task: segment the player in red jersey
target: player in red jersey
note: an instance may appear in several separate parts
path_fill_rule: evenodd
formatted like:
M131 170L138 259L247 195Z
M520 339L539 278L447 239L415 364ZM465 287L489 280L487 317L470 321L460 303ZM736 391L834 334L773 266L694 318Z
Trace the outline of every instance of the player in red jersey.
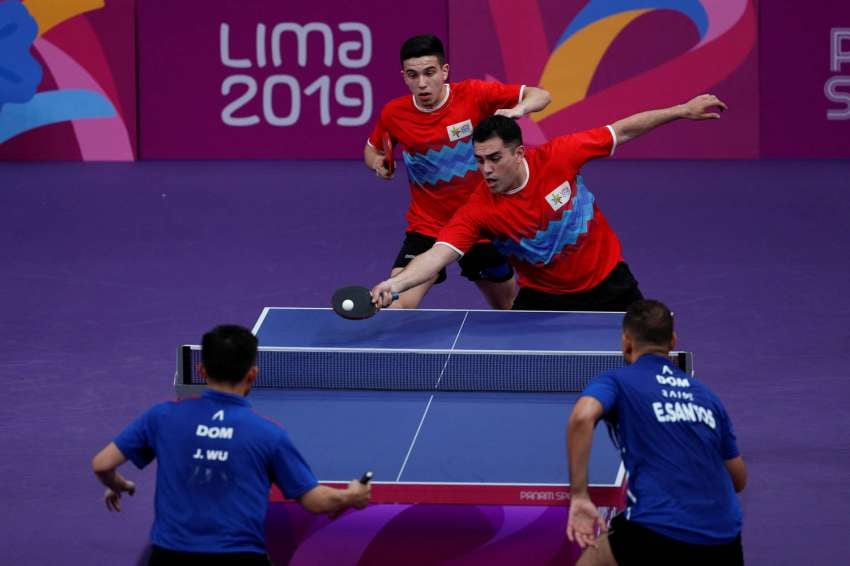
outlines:
M409 38L401 47L402 76L412 95L399 97L385 105L364 149L364 163L384 179L392 178L386 166L382 149L382 136L388 132L394 145L400 145L408 176L411 201L406 217L408 224L404 241L390 275L398 275L415 257L431 248L438 233L458 208L464 204L480 177L474 157L471 137L474 126L485 117L495 114L515 119L544 108L549 101L549 94L542 89L487 81L470 80L447 84L448 70L442 44L433 34ZM510 309L516 293L513 270L507 260L487 242L475 241L460 263L463 276L476 283L492 308ZM402 294L392 306L396 308L415 308L433 284L446 279L445 270L441 269L431 277Z
M480 237L490 238L495 248L508 257L518 274L520 290L513 305L514 310L585 310L622 311L642 296L637 283L623 259L619 240L594 202L594 197L582 182L578 170L590 159L612 155L616 147L676 119L702 120L719 118L726 105L714 95L701 95L682 105L639 113L607 126L556 138L538 148L526 149L522 144L521 130L514 121L497 115L483 120L473 132L475 158L483 177L468 201L441 230L433 247L419 256L402 272L375 286L372 292L376 305L388 306L392 291L401 292L433 277L449 263L463 256Z

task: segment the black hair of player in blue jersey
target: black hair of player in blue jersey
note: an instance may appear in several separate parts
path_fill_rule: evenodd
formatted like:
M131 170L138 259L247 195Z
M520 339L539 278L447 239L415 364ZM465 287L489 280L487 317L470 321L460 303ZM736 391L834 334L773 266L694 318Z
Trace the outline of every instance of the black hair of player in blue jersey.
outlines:
M629 306L623 318L623 330L635 341L642 344L669 347L673 338L674 329L672 313L666 305L656 300L645 299L636 301Z
M515 148L523 144L521 129L514 119L498 115L493 115L484 119L475 126L472 136L475 143L482 143L494 137L500 138L506 147Z
M400 50L400 60L403 66L405 60L422 57L431 56L437 56L440 67L445 64L445 52L443 44L439 38L434 35L419 35L411 37L404 42Z
M246 328L236 325L221 325L204 334L202 341L202 351L201 358L209 379L218 382L233 384L237 384L243 380L248 372L255 363L258 349L258 342L256 337Z

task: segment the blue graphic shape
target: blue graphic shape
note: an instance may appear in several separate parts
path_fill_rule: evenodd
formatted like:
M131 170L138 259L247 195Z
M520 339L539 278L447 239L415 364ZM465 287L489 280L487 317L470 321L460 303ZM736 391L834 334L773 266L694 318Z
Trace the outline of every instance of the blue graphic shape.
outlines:
M704 7L699 0L591 0L576 16L558 40L557 46L561 45L577 32L589 25L615 14L635 10L657 10L664 9L677 11L688 17L698 29L700 38L704 37L708 28L708 16Z
M0 2L0 110L7 103L13 102L22 103L31 100L42 79L42 68L30 52L30 48L37 35L38 29L37 23L24 6L17 0Z
M430 148L425 154L417 153L411 154L405 151L402 155L411 181L420 186L428 185L433 186L439 181L448 182L457 177L463 177L471 171L477 170L477 165L475 161L472 140L459 142L456 146L444 146L438 152Z
M0 108L0 144L23 132L42 126L65 121L90 118L113 118L118 114L111 102L102 95L93 91L69 89L39 93L28 102L22 104L9 103Z
M594 213L593 207L594 201L594 196L585 186L580 175L576 182L576 194L573 198L573 205L572 209L565 211L560 219L552 222L543 230L538 230L532 238L524 238L518 241L507 239L494 240L493 244L504 256L512 256L525 262L535 264L547 264L567 246L575 244L580 236L588 232L588 223L593 219Z

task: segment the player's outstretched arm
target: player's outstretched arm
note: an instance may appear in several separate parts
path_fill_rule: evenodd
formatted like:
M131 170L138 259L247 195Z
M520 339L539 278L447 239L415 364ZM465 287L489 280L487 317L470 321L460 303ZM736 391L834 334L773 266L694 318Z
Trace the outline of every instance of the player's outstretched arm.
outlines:
M520 118L526 114L542 110L550 103L551 99L550 93L546 90L538 87L526 87L523 90L523 96L521 101L515 107L508 109L500 109L495 112L495 115L501 115L509 118L516 119Z
M591 448L593 432L596 423L603 414L603 405L593 397L583 396L577 402L568 422L567 435L568 468L570 473L570 506L566 533L569 540L578 543L580 547L595 546L598 534L607 530L605 523L589 496L588 485L588 465Z
M333 517L345 510L352 507L362 509L367 505L371 494L371 485L362 483L357 480L352 480L346 489L339 489L318 485L298 499L299 503L306 509L314 513L328 514Z
M364 163L369 169L373 170L378 177L385 179L391 179L393 175L387 170L383 152L376 149L367 143L364 148Z
M638 113L620 120L611 125L617 137L617 144L620 145L636 138L660 126L679 119L700 120L720 119L720 113L727 109L727 105L717 97L710 94L704 94L696 97L686 103L662 109L651 110Z
M393 300L392 296L394 292L399 294L409 289L425 282L437 275L445 266L461 257L459 253L447 246L440 244L436 244L427 251L415 257L399 274L376 285L371 291L373 302L380 308L389 306Z
M107 488L104 494L104 500L108 510L113 511L121 511L120 501L122 493L127 492L131 497L135 492L135 486L134 482L127 480L117 471L118 467L126 461L125 457L113 441L96 455L92 461L92 470L98 478Z

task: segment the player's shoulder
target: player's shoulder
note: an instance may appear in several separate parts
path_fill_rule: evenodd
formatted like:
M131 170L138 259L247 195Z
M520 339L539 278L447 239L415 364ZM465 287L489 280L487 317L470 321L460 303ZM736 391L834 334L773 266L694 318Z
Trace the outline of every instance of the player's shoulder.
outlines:
M593 377L590 381L591 383L595 382L606 383L619 383L629 375L624 371L628 366L623 367L615 368L610 368L600 372Z
M561 146L566 146L578 144L590 140L595 140L601 138L608 138L612 137L610 130L607 126L600 126L588 129L562 134L551 138L547 143L540 146L548 148L555 149Z
M645 368L641 368L634 364L627 364L621 367L611 368L603 371L593 378L592 382L605 383L621 388L628 388L634 386L638 386L642 379L649 375ZM654 371L651 372L654 376Z
M200 397L190 397L188 398L162 401L153 405L149 408L148 413L153 416L158 416L167 415L178 411L187 409L200 401Z
M612 368L601 372L596 375L587 382L582 389L581 396L587 396L595 398L607 406L621 396L623 379L622 375Z
M464 79L464 80L456 82L449 83L450 87L453 92L459 92L477 89L480 89L485 82L479 79Z
M454 96L462 97L471 96L485 96L489 94L494 86L501 86L504 84L493 80L469 79L465 80L450 84L451 91Z
M382 116L390 115L394 113L410 110L413 106L412 99L410 94L405 94L392 99L384 105L381 111Z

